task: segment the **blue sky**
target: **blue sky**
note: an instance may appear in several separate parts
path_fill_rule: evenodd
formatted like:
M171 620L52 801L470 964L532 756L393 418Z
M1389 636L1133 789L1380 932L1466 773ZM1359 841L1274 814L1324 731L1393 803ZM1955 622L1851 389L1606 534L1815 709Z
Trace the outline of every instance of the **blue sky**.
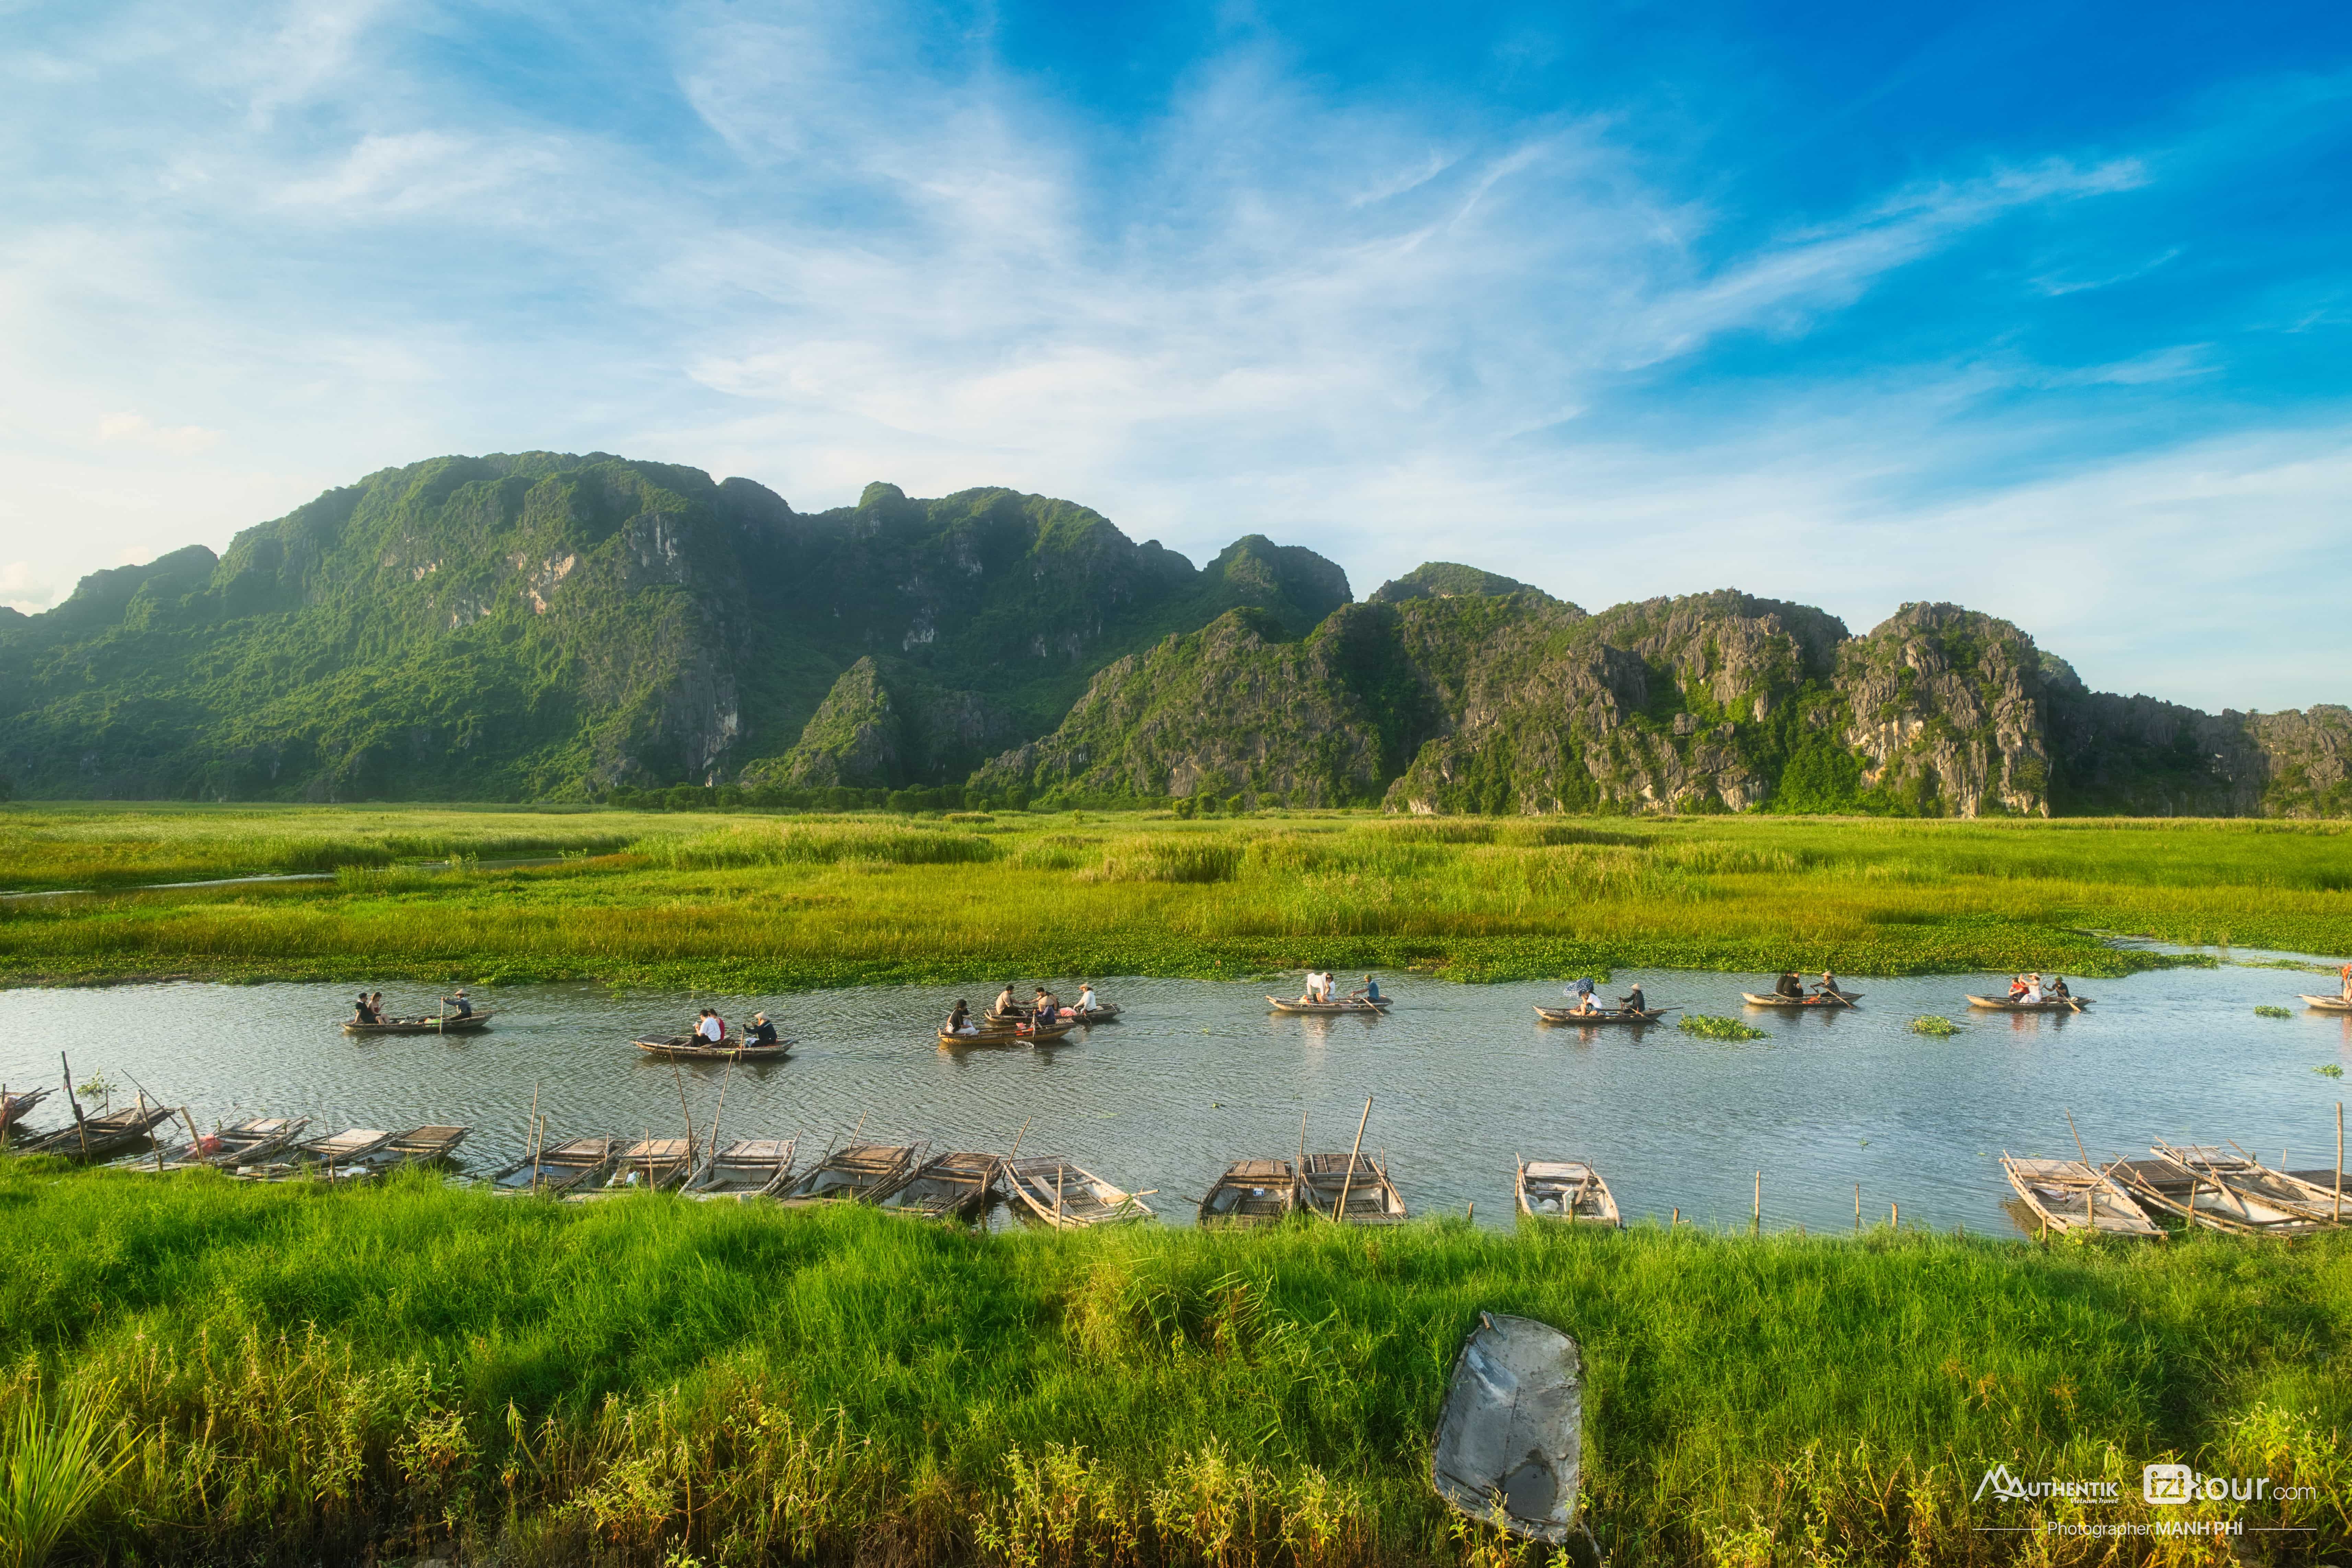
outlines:
M1253 530L1339 559L1361 592L1427 558L1465 559L1586 605L1727 586L1825 605L1862 631L1909 599L1950 599L2012 618L2096 685L2221 708L2352 700L2352 13L2340 5L772 5L0 4L0 600L38 608L88 570L229 534L365 472L452 450L606 449L760 479L805 510L843 503L875 478L927 494L992 482L1071 497L1199 559Z

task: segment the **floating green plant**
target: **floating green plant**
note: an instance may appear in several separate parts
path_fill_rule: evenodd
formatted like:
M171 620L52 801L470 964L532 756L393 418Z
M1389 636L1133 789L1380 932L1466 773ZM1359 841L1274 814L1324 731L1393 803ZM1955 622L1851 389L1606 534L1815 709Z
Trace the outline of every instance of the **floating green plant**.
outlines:
M1923 1016L1914 1019L1909 1026L1913 1032L1925 1036L1939 1037L1948 1037L1959 1033L1959 1026L1948 1017L1940 1016Z
M1769 1037L1769 1032L1733 1018L1700 1014L1685 1015L1677 1026L1684 1032L1709 1039L1727 1041L1748 1041Z
M2256 1006L2253 1010L2257 1016L2272 1018L2287 1018L2292 1016L2291 1011L2284 1007L2265 1005Z

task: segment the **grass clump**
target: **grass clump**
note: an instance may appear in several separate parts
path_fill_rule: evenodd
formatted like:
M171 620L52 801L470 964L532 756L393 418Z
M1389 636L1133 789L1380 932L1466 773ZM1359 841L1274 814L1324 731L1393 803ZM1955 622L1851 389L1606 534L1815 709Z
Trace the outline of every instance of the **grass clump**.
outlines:
M2271 1018L2289 1018L2294 1016L2288 1008L2270 1005L2263 1005L2255 1006L2253 1010L2256 1016Z
M1711 1040L1740 1042L1769 1037L1769 1032L1734 1018L1701 1014L1686 1014L1678 1022L1678 1028L1683 1032Z
M1959 1033L1959 1026L1948 1017L1941 1016L1923 1016L1913 1019L1909 1026L1914 1033L1934 1037L1948 1037Z
M34 1380L14 1393L14 1410L0 1433L0 1568L41 1568L56 1547L73 1531L132 1456L128 1450L116 1452L115 1434L104 1426L97 1400L72 1399L63 1402L54 1415L45 1410L40 1384Z

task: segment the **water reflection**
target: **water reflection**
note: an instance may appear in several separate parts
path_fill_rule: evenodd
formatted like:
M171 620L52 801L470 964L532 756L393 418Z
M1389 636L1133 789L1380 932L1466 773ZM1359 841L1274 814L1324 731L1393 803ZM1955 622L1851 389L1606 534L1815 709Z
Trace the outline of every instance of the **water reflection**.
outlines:
M1177 1223L1230 1160L1295 1154L1303 1115L1312 1147L1345 1151L1366 1095L1375 1100L1366 1147L1382 1152L1415 1213L1475 1210L1480 1224L1509 1224L1514 1156L1590 1159L1602 1170L1626 1215L1745 1227L1759 1171L1768 1227L1851 1228L1856 1183L1872 1223L1899 1201L1906 1222L2011 1232L1999 1153L2074 1156L2062 1110L2070 1107L2095 1155L2142 1152L2152 1138L2318 1152L2332 1147L2333 1107L2344 1086L2313 1069L2352 1062L2352 1018L2300 1009L2301 975L2231 967L2104 981L2083 1015L1972 1012L1964 996L2007 977L1873 978L1859 1009L1749 1010L1738 999L1758 976L1638 972L1652 997L1749 1021L1770 1036L1747 1044L1700 1040L1673 1026L1546 1025L1532 1007L1559 1002L1556 984L1460 986L1383 974L1397 1005L1390 1015L1272 1016L1259 985L1137 979L1101 983L1126 1016L1046 1048L938 1047L935 1031L954 987L875 987L777 997L631 993L578 984L476 988L499 1016L481 1036L346 1038L336 1032L350 985L172 985L0 992L0 1078L17 1087L57 1082L61 1043L77 1070L188 1102L201 1122L259 1111L306 1114L320 1128L463 1121L477 1129L466 1151L478 1169L520 1153L535 1093L551 1137L679 1131L688 1109L704 1135L800 1137L804 1157L850 1135L972 1148L1067 1157L1124 1187L1160 1189L1154 1205ZM703 1004L736 1019L764 1006L803 1042L792 1059L734 1070L646 1058L627 1043L638 1035L677 1033ZM1932 1013L1960 1025L1947 1039L1915 1035L1909 1021ZM2297 1008L2286 1020L2254 1016L2261 1003ZM62 1096L35 1121L54 1126Z

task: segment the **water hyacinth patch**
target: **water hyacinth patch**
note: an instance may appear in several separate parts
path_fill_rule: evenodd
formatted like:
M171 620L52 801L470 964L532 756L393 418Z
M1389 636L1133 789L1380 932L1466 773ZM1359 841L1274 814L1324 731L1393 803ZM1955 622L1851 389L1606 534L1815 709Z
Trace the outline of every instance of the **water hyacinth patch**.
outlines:
M1947 1037L1959 1033L1959 1026L1949 1018L1940 1016L1923 1016L1914 1019L1909 1026L1912 1031L1920 1035L1937 1037Z
M1677 1026L1683 1032L1707 1039L1736 1042L1749 1041L1769 1037L1769 1032L1733 1018L1700 1014L1690 1014L1681 1018Z
M2269 1018L2290 1018L2293 1015L2289 1009L2274 1005L2264 1005L2256 1006L2253 1010L2255 1016Z

